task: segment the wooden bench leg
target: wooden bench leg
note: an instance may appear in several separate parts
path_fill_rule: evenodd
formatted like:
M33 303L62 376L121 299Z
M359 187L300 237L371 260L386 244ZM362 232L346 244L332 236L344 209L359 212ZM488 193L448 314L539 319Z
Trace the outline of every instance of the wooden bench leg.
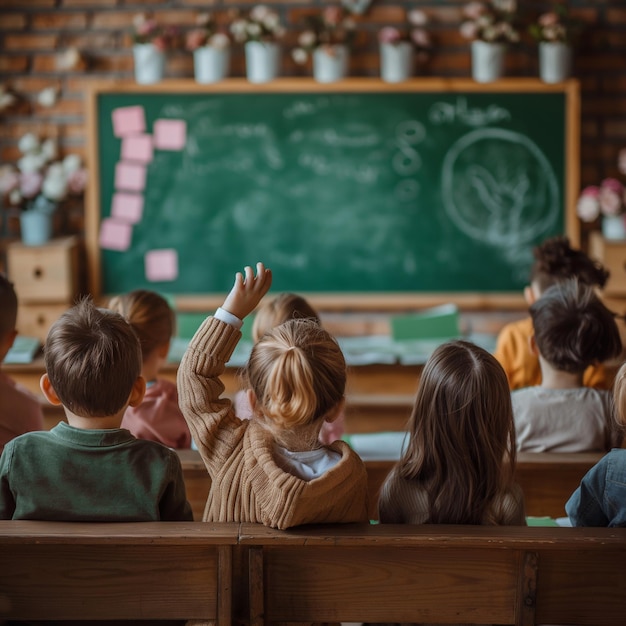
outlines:
M538 561L538 553L534 552L523 552L520 565L521 571L519 578L518 601L516 608L516 624L519 626L535 626L536 596Z
M232 602L232 576L233 572L232 559L232 547L226 545L218 547L218 586L219 592L217 610L217 626L230 626L231 622Z
M251 547L249 550L249 596L250 626L264 626L265 619L264 614L264 597L263 593L264 585L263 548L259 547Z

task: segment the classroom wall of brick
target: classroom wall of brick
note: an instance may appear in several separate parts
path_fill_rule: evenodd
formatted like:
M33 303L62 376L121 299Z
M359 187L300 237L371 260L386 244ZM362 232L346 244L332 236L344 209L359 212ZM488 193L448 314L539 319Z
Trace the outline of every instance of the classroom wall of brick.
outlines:
M41 136L58 138L62 151L86 154L85 93L91 83L133 78L132 37L132 19L137 13L150 10L161 23L174 25L184 32L192 28L199 13L209 11L222 23L228 23L233 9L250 9L254 2L221 0L0 0L0 81L20 96L20 102L8 112L0 113L0 163L14 163L19 156L17 142L24 133L31 131ZM622 0L570 0L569 6L573 15L584 22L586 28L576 49L575 76L581 80L582 107L581 175L583 185L596 184L605 176L617 176L617 153L626 143L626 2ZM377 32L385 25L403 25L406 9L419 8L428 13L434 46L428 62L416 73L426 76L468 77L470 73L470 44L460 36L461 11L466 0L414 1L372 0L367 12L356 18L358 30L351 57L350 74L354 76L376 76L378 72ZM298 66L291 59L289 53L303 27L303 16L333 3L319 1L279 0L265 3L278 11L287 30L283 46L282 74L286 76L305 76L311 73L310 66ZM508 51L507 76L536 76L538 72L537 45L524 33L521 43ZM168 53L166 76L191 79L193 75L192 53L181 49ZM84 225L83 204L75 204L66 210L62 229L68 233L82 233ZM84 58L86 67L71 71L59 71L58 56L70 47L78 48ZM552 2L522 1L520 15L526 22L552 6ZM37 104L37 94L46 87L55 87L60 95L57 103L49 108ZM232 76L244 76L243 48L234 45L231 72Z

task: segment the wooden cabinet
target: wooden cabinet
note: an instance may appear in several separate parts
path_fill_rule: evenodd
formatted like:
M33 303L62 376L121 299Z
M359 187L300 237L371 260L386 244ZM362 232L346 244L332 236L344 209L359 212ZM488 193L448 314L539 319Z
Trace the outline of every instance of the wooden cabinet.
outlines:
M42 246L27 246L19 242L10 243L7 249L7 266L9 278L14 284L19 304L17 326L20 334L39 338L43 342L51 325L74 301L80 290L79 283L79 239L73 236L54 240Z
M589 256L594 259L600 261L610 272L610 276L604 291L605 295L611 297L626 297L626 241L612 240L607 240L598 232L591 232L589 238Z

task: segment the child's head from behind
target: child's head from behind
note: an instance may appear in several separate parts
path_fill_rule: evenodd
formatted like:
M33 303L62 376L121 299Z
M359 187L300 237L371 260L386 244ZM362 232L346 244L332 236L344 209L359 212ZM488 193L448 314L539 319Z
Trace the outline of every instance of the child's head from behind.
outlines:
M430 512L429 520L433 523L481 523L487 506L503 486L512 481L515 458L515 434L510 392L505 372L493 356L482 348L472 343L458 340L446 343L438 347L427 361L421 376L414 407L409 421L410 441L400 466L401 475L409 479L417 478L429 494Z
M256 342L268 331L276 326L292 319L313 319L319 323L320 321L317 313L304 298L296 294L286 292L277 296L272 300L267 301L260 307L255 316L252 329L253 342Z
M577 278L580 282L592 286L603 288L610 274L601 264L590 259L583 251L572 248L567 237L563 236L557 236L547 240L533 250L535 260L531 268L530 277L530 284L534 294L532 301L538 297L547 289L558 282L571 278Z
M13 336L16 326L17 313L18 307L17 297L13 285L4 274L0 273L0 343L9 337Z
M593 288L576 279L568 279L548 288L543 294L529 309L534 329L534 341L541 357L556 370L573 374L581 374L590 365L608 360L619 355L622 348L619 330L613 313L607 309L596 294Z
M310 319L292 319L267 331L253 347L245 372L248 385L256 396L256 412L261 413L273 432L307 427L319 422L320 428L324 418L328 417L340 406L344 396L346 381L346 366L344 357L336 340L315 321Z
M148 290L134 290L122 295L116 296L110 300L108 307L126 318L133 328L140 341L143 359L147 358L157 349L169 343L175 331L175 314L165 298L155 292Z
M109 310L97 308L89 299L84 299L63 314L51 327L44 346L44 356L47 376L56 395L63 405L74 414L85 417L103 417L114 415L126 406L133 387L141 373L141 349L137 337L128 322L119 314Z

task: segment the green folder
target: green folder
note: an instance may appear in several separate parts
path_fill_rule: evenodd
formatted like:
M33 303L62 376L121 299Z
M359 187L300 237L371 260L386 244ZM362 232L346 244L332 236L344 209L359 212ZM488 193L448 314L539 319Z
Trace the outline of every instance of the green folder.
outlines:
M415 314L394 316L390 318L391 333L394 341L435 339L451 339L460 337L458 306L451 304L430 308Z

